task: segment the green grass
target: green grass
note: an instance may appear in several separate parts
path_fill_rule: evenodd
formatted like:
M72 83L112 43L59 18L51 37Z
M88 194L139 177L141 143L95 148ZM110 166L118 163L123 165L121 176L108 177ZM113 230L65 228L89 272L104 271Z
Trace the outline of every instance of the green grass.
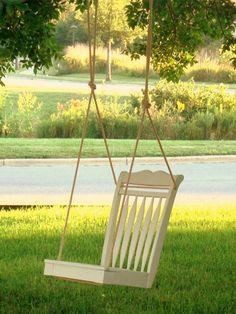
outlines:
M236 239L235 219L236 215L236 205L231 204L218 207L208 206L204 208L187 206L174 208L171 219L156 279L153 288L147 290L135 288L103 286L91 286L67 282L43 276L43 258L56 258L61 232L65 215L65 209L59 208L40 208L29 210L0 211L0 313L94 313L98 314L113 313L121 313L154 314L158 313L177 314L194 313L198 314L211 313L228 314L235 313L236 303L235 293L236 275L236 257L235 253ZM83 207L73 208L64 253L65 259L91 263L99 263L108 211L107 207Z
M86 88L76 91L72 91L72 89L67 89L39 88L27 87L27 89L20 87L4 87L3 91L5 91L6 99L6 108L16 108L19 94L25 91L29 92L36 96L42 104L42 117L47 117L51 114L56 111L57 105L59 103L64 104L72 99L88 99L88 88ZM98 92L98 99L100 99L105 103L110 103L114 102L122 103L130 98L128 94L120 95L116 93L111 92L106 94Z
M49 90L41 89L27 88L27 92L30 92L38 98L38 99L42 104L42 111L44 111L46 115L50 114L54 112L55 112L57 104L60 103L64 103L72 99L81 99L87 97L86 93L77 92L73 92L70 90L55 90L51 89ZM11 109L11 106L16 107L19 95L21 93L25 90L21 88L5 88L6 92L6 107L10 107Z
M77 157L80 141L79 139L34 139L12 138L0 138L0 159L11 158L72 158ZM162 141L163 146L167 155L170 156L188 156L211 155L231 155L236 154L236 141L189 141ZM128 157L132 155L135 140L113 140L108 141L111 154L114 157ZM104 144L102 139L86 139L84 144L83 157L106 157L106 152ZM154 140L141 140L138 150L137 156L144 157L161 156L161 154L157 142Z

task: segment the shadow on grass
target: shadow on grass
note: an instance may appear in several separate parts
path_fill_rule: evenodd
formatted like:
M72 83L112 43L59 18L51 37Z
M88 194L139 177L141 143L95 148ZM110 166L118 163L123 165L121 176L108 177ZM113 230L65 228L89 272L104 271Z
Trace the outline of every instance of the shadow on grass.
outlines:
M147 290L135 288L103 286L91 286L67 282L43 276L43 258L56 258L60 237L59 231L49 235L45 232L41 232L12 238L0 242L0 313L120 313L233 313L236 306L235 292L236 274L235 276L236 262L235 252L236 242L236 230L230 227L220 230L214 229L210 231L198 230L169 230L167 236L156 280L153 288ZM66 240L65 259L91 263L99 263L103 240L103 230L100 232L83 234L73 231Z

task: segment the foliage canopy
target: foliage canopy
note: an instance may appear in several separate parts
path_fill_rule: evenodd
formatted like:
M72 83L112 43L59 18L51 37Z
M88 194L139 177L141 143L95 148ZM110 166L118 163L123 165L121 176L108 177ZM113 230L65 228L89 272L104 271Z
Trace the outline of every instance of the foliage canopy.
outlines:
M60 56L55 42L54 27L53 21L59 19L59 14L65 5L65 1L57 0L40 0L36 1L22 0L13 0L9 1L5 0L0 0L0 79L9 71L13 70L12 63L17 56L21 56L23 65L28 68L34 66L35 72L44 66L48 67L51 63L51 58Z
M214 39L222 39L222 51L232 50L235 56L236 54L236 40L235 36L236 16L236 6L234 0L154 0L153 43L153 66L162 76L172 80L177 80L186 66L195 62L194 53L203 42L204 35ZM67 3L75 3L77 10L84 12L87 6L87 0L40 0L36 1L24 0L0 0L0 80L8 71L13 70L12 63L16 57L20 56L25 67L33 67L36 71L51 64L51 57L59 57L59 51L55 39L55 24ZM149 0L131 0L125 9L129 26L133 29L140 27L145 29L148 23L147 16L149 4ZM137 38L128 48L128 52L135 58L145 53L146 38ZM89 0L89 4L95 3L99 0ZM231 62L236 66L236 56Z
M225 51L232 49L236 56L236 41L235 35L236 19L236 5L234 0L154 0L153 17L153 63L154 69L158 71L162 77L172 80L177 80L182 73L185 67L195 63L195 58L194 53L204 42L205 36L215 39L222 39L222 50ZM133 30L138 26L143 28L147 27L148 19L149 0L131 0L126 11L129 25ZM128 50L133 58L145 53L146 38L137 38ZM234 66L236 66L236 58L235 56L232 60Z

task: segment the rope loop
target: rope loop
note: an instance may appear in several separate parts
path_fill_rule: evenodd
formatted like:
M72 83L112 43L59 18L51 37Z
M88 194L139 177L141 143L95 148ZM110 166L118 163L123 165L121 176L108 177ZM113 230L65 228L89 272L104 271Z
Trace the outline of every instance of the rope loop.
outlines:
M92 90L96 90L96 84L94 82L90 81L88 84L88 85L91 89Z
M142 101L142 104L143 108L148 109L151 107L151 104L149 100L149 97L145 96L144 97Z

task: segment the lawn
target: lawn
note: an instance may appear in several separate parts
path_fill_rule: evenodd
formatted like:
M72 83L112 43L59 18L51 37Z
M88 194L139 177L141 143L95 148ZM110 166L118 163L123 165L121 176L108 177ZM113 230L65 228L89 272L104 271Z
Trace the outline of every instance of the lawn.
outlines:
M94 313L98 314L107 313L148 313L152 314L159 313L177 314L190 313L235 313L236 303L235 293L236 275L236 257L235 253L236 241L235 221L236 217L236 205L198 207L197 205L174 208L172 215L156 280L153 287L147 290L135 288L103 286L91 286L62 281L43 276L43 258L56 258L65 212L65 208L40 208L24 210L0 211L0 313ZM97 207L85 207L73 208L66 243L64 255L69 260L77 260L90 263L99 263L108 211L108 207Z
M72 89L66 89L62 88L58 89L52 88L39 88L27 87L27 89L20 87L4 87L3 91L6 96L6 108L10 108L10 110L16 110L19 94L26 91L33 94L42 104L42 117L47 117L51 114L56 111L57 103L64 104L72 99L88 99L88 88L83 90L83 89L73 91ZM128 94L118 95L115 93L108 93L104 94L98 92L98 99L101 99L104 103L108 102L110 103L115 102L122 103L127 100L128 100L129 96Z
M13 158L72 158L77 157L80 141L79 139L34 139L12 138L0 138L0 159ZM236 154L236 141L176 141L169 141L167 140L162 142L165 151L168 156L188 156L211 155L231 155ZM114 140L108 140L111 154L114 157L128 157L132 155L135 140ZM84 144L83 157L102 157L106 156L106 152L103 140L101 139L86 139ZM146 157L161 156L161 154L157 142L154 140L141 140L137 154L137 156Z

